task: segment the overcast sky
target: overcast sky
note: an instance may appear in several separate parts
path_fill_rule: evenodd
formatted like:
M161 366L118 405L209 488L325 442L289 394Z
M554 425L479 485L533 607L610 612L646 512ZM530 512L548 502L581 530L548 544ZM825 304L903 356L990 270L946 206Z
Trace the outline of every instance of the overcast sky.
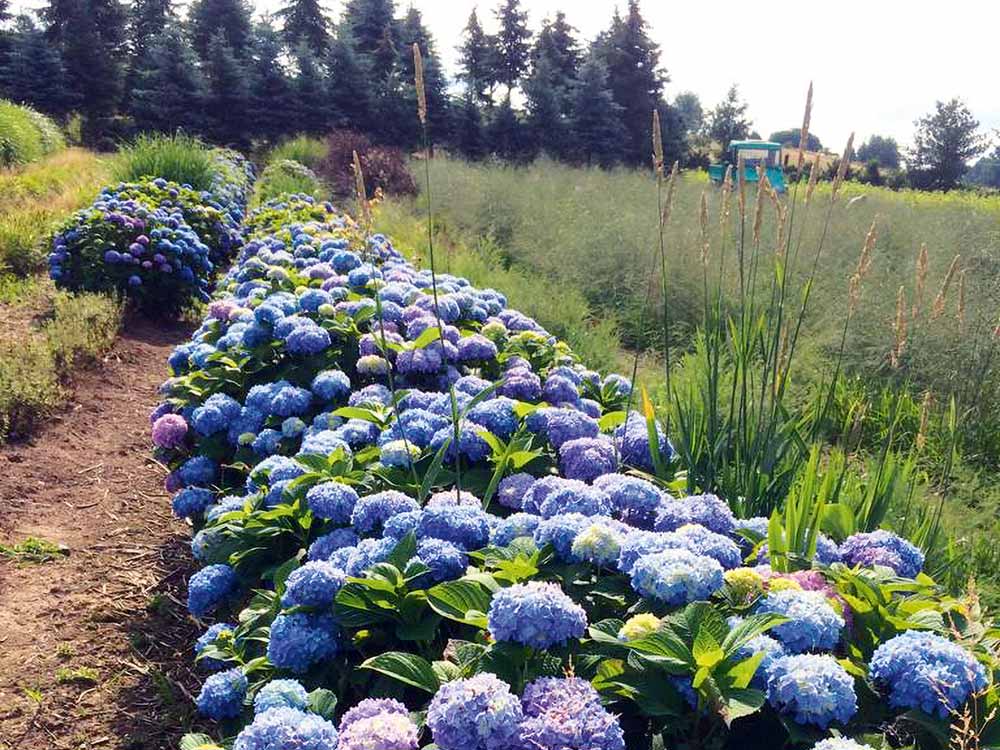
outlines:
M774 0L758 3L717 0L694 2L687 0L643 0L641 7L654 39L662 46L661 62L669 73L668 99L687 89L698 94L707 110L723 97L729 85L736 82L749 105L754 125L765 137L774 130L799 126L808 81L815 81L815 99L812 129L829 148L840 151L850 131L855 129L859 141L874 133L892 135L905 145L911 138L914 120L933 108L935 100L962 97L987 131L1000 127L996 29L1000 23L1000 4L993 0L950 0L944 4L907 0ZM495 29L493 10L500 0L413 0L434 35L449 74L455 75L456 46L471 9L476 6L487 31ZM533 29L560 8L587 41L607 26L615 5L626 6L625 0L523 0ZM253 0L258 12L274 11L283 0ZM322 0L332 18L339 17L343 0ZM21 6L40 6L44 0L22 0ZM411 0L396 0L402 14Z

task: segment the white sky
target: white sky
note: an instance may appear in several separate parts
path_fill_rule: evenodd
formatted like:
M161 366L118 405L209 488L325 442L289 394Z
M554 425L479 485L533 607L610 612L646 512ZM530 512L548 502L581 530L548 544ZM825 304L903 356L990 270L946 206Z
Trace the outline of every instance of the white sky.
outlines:
M895 136L903 145L911 139L914 119L931 110L936 99L963 98L987 132L1000 127L1000 89L997 85L996 29L1000 26L1000 4L992 0L950 0L945 5L924 0L776 0L754 3L720 0L706 2L643 0L641 9L662 52L661 61L671 79L666 91L669 99L685 89L696 92L707 110L723 97L730 83L738 84L756 128L765 138L771 131L800 126L806 88L813 79L815 94L812 129L828 148L840 151L852 129L858 142L875 133ZM494 30L493 10L500 0L414 0L436 40L448 74L455 74L457 44L471 9L477 6L486 31ZM531 27L536 30L543 19L561 8L586 41L606 27L615 5L626 6L626 0L524 0ZM274 11L283 0L253 0L258 12ZM323 0L332 18L338 18L344 0ZM15 4L38 7L42 0L15 0ZM411 0L396 0L401 15Z

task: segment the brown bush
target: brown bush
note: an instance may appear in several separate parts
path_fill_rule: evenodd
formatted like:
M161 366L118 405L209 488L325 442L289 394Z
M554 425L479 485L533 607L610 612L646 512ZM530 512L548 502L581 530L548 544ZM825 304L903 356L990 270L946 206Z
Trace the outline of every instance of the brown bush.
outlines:
M414 195L418 191L415 182L407 167L405 152L398 148L373 145L367 137L355 131L345 130L334 130L327 137L328 153L319 164L316 170L332 188L335 194L342 197L352 195L355 189L355 180L353 168L353 151L358 152L365 178L366 188L371 198L379 187L384 193L392 195Z

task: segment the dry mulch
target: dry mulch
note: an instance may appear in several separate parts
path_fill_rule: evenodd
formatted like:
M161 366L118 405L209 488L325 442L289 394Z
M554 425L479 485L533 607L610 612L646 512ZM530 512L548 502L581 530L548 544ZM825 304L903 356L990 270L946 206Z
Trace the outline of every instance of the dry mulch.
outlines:
M156 389L167 375L166 360L174 345L188 338L189 329L132 319L103 363L74 380L74 398L57 414L50 417L29 442L0 447L0 544L10 545L33 536L63 545L68 553L48 562L32 563L0 557L0 750L19 748L127 750L173 748L193 719L191 697L199 681L192 671L191 647L199 629L187 615L184 603L187 577L192 568L187 527L172 516L162 482L166 471L151 458L148 414L158 401Z

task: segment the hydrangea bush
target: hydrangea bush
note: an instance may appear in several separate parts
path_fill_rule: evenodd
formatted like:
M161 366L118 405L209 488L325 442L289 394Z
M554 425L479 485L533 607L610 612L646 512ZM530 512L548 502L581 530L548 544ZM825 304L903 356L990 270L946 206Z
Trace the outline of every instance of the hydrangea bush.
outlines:
M156 177L136 183L123 183L104 189L91 206L74 214L53 236L49 262L50 276L58 286L74 291L98 291L119 293L150 314L173 314L196 300L208 301L217 269L224 265L243 244L241 223L246 207L246 196L254 174L247 160L231 151L218 154L219 172L212 191L200 192Z
M972 596L952 597L922 572L921 550L886 530L846 538L827 528L813 559L765 561L769 519L741 519L715 494L680 497L682 467L652 410L633 411L628 379L594 373L532 319L508 308L503 293L413 267L381 235L369 235L347 215L303 195L271 200L248 218L246 243L191 340L174 351L161 405L151 415L152 436L176 514L192 523L194 555L203 568L190 579L190 610L206 629L194 649L206 677L198 707L238 749L337 748L544 749L856 747L881 734L898 747L945 747L951 722L972 706L980 717L996 705L996 632L982 619Z

